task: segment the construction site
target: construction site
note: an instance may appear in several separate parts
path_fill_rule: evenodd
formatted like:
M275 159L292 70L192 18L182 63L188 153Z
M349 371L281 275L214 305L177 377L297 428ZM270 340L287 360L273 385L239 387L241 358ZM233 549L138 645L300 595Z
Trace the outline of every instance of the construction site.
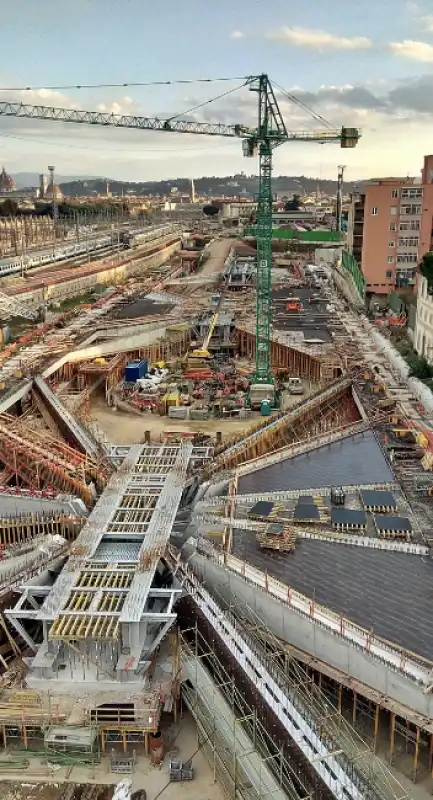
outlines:
M28 330L0 351L0 771L6 800L139 800L178 796L178 781L188 797L311 800L406 800L431 797L433 786L433 629L429 601L432 576L433 411L416 380L400 374L392 345L366 317L358 287L337 261L326 268L309 252L275 249L269 218L271 158L265 146L290 140L266 75L251 84L267 111L267 127L230 133L259 148L261 189L256 227L242 243L219 232L196 250L180 225L154 234L142 248L122 254L122 263L92 262L93 281L109 288L100 297L35 323L34 277L9 278L0 293L1 318L27 318ZM53 292L86 274L87 265L49 271ZM343 146L355 146L358 132L345 130L307 135L310 142L329 136ZM13 115L12 104L0 104L0 113Z

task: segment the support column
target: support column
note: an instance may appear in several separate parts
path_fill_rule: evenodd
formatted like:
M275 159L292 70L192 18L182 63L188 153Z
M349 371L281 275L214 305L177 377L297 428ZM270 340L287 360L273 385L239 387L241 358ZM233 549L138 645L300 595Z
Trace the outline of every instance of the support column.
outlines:
M353 702L352 719L352 723L354 726L356 722L357 700L357 695L356 691L354 691L353 696Z
M421 730L419 726L417 726L416 731L415 751L414 755L413 768L413 779L414 783L416 782L418 770L419 755L420 737Z
M390 731L390 738L389 757L389 761L392 765L394 755L395 747L395 714L391 712Z
M379 723L380 707L378 703L376 703L376 707L374 725L374 751L376 754L377 750L377 740L379 728Z
M338 693L338 711L340 715L342 712L342 701L343 687L341 683L339 684Z

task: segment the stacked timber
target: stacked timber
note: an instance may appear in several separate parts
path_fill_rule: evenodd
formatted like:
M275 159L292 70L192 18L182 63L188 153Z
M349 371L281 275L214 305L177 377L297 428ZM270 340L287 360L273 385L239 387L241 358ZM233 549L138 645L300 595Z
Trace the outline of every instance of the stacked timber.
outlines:
M276 523L272 523L265 527L263 532L258 533L256 537L262 549L274 550L281 552L293 552L295 548L297 533L292 529Z

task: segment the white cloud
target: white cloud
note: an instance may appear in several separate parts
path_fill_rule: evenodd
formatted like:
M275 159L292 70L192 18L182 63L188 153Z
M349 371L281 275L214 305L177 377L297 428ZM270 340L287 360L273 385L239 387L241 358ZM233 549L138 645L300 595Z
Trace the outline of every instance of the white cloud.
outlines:
M403 57L410 60L428 63L433 63L433 45L425 42L410 40L405 40L403 41L390 43L388 46L391 52L395 55Z
M2 90L0 85L0 101L20 102L31 105L44 105L54 107L65 108L70 109L79 108L79 105L68 96L58 91L45 89L22 91L8 91Z
M240 40L245 38L245 35L242 31L238 30L234 30L230 32L229 38L233 40Z
M134 114L137 109L137 107L131 97L125 96L109 103L101 103L97 105L97 110L101 112L106 112L116 114Z
M421 5L415 2L406 2L406 11L410 14L411 20L423 27L423 29L433 33L433 15L430 13L426 13L426 9Z
M348 37L336 35L326 31L309 29L297 27L291 27L283 26L279 29L268 33L267 38L273 40L282 42L293 46L304 47L320 51L332 49L343 50L358 50L369 49L372 45L371 40L363 36Z

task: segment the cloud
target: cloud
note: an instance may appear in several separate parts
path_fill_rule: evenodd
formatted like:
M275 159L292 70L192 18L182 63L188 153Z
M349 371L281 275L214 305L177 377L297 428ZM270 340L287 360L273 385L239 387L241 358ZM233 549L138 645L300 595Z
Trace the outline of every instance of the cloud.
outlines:
M425 42L410 40L405 40L401 42L393 42L388 45L388 49L395 55L400 56L415 61L427 63L433 63L433 45Z
M277 30L269 32L266 38L284 43L289 45L308 48L319 51L323 51L331 49L344 50L348 51L368 49L373 46L370 39L363 36L347 37L341 36L324 31L297 27L291 27L283 26Z
M245 34L242 31L238 30L234 30L229 34L229 38L233 40L240 40L245 38Z
M415 116L431 117L433 122L433 74L427 74L417 78L404 80L392 87L374 91L370 88L362 85L350 86L321 86L315 91L306 91L296 88L290 90L300 101L327 116L328 111L334 112L338 109L348 109L363 113L376 111L391 117L414 119Z
M67 95L59 91L46 89L22 91L10 91L2 90L0 85L0 101L21 102L25 104L36 105L45 105L53 107L58 107L70 109L79 108L77 102Z
M427 12L425 8L421 5L415 2L406 2L406 9L409 14L411 18L411 21L415 21L415 23L420 25L423 29L433 33L433 15Z
M134 115L138 109L136 104L131 97L126 96L107 103L102 102L97 105L97 111L116 114L130 115Z

